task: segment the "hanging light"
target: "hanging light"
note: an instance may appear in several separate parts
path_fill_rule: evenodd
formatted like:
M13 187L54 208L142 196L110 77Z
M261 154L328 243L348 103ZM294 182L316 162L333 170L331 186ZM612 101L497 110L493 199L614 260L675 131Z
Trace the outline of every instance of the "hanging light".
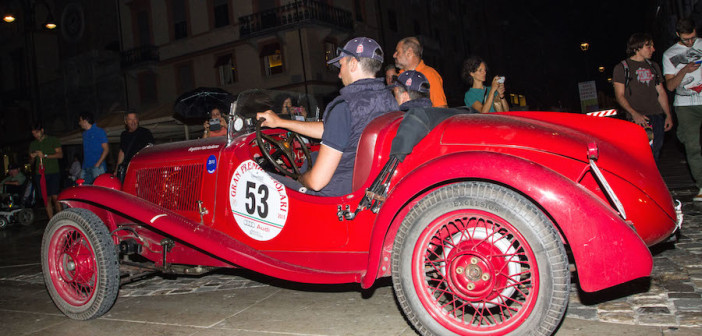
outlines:
M50 10L49 10L46 21L44 24L44 28L45 27L48 29L55 29L56 27L57 26L53 17L53 15Z
M580 44L580 48L582 51L586 51L588 50L590 45L589 44L588 42L583 42Z
M603 66L599 66L598 71L602 73L605 71L605 67Z
M3 19L4 21L10 23L14 22L16 18L15 17L12 13L9 13L5 15Z

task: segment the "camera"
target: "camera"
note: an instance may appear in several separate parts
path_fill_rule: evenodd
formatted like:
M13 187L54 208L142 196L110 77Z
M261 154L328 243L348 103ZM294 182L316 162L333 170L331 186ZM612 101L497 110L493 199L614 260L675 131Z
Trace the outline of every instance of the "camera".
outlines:
M497 83L502 84L505 82L505 78L504 76L500 76L499 78L498 76Z
M217 131L221 129L221 126L219 118L214 118L209 120L209 127L210 131Z

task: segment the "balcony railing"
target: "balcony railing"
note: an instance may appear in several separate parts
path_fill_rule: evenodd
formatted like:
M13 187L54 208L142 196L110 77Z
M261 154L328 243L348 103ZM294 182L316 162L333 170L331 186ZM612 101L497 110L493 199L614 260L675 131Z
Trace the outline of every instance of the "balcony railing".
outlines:
M149 45L134 48L123 52L121 62L123 67L131 67L151 62L159 62L159 50L157 46Z
M301 23L322 23L346 30L353 30L353 21L351 12L334 7L322 2L314 0L300 0L279 7L240 17L240 36L243 38L264 31L271 29L279 29L284 27Z

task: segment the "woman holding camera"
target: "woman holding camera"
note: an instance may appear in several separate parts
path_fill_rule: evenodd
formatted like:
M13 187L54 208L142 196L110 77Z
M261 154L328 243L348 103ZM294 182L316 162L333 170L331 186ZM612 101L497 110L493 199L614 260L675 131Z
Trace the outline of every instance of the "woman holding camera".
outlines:
M210 113L210 120L205 121L204 125L204 133L202 138L214 137L219 136L225 136L227 133L227 123L224 117L221 112L218 108L213 108Z
M464 61L462 71L462 77L471 87L466 93L464 99L465 105L472 107L481 113L499 112L508 111L509 107L508 103L505 97L504 77L496 76L492 79L491 86L485 86L484 83L486 79L487 69L486 63L479 57L473 56Z

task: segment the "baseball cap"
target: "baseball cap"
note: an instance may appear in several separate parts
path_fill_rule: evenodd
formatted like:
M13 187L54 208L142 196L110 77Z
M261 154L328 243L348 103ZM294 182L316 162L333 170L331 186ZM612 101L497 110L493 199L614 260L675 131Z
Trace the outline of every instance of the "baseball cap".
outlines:
M347 42L343 48L337 48L337 57L327 62L327 64L331 64L337 67L340 67L339 61L343 58L351 55L357 59L362 58L369 58L384 62L384 55L382 49L376 41L370 38L364 37L357 37Z
M421 73L413 70L409 70L400 74L392 85L390 85L391 88L400 86L404 87L408 91L416 91L424 93L428 93L429 91L430 85L426 77Z

